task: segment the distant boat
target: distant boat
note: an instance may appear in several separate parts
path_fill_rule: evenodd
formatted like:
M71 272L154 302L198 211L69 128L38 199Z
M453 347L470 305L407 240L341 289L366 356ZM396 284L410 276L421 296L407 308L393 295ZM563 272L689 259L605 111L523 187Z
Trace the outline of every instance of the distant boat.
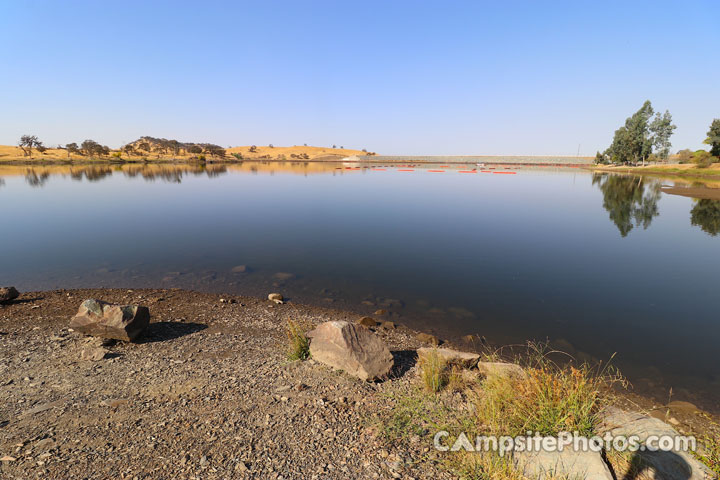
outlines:
M485 163L477 163L476 165L480 167L484 167L486 166Z

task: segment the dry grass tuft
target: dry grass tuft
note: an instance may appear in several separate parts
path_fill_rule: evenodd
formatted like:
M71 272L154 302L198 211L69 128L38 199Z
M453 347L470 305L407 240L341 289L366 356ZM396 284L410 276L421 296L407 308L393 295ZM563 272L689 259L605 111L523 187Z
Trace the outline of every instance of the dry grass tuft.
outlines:
M703 438L699 439L699 443L704 447L702 453L697 454L698 459L711 469L716 474L720 476L720 439L711 437L706 434Z
M446 361L434 350L419 360L420 373L424 386L428 391L436 393L440 391L449 382Z
M287 342L287 358L292 361L301 360L305 360L310 357L310 353L309 349L310 345L310 339L305 335L309 330L309 326L292 320L293 319L288 319L286 328Z
M487 378L480 389L476 389L478 423L494 434L515 436L525 434L529 431L542 435L554 436L561 432L577 432L581 435L590 436L594 434L600 408L608 403L612 385L619 383L625 385L625 379L613 369L600 366L593 368L586 364L578 366L569 365L561 366L549 360L542 345L531 344L531 365L525 369L527 375L525 379L497 376Z

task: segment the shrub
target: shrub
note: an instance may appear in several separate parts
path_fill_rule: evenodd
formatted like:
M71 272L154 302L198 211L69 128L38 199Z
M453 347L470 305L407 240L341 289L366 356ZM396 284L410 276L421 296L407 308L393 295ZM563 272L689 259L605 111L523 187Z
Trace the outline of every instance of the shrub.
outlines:
M692 151L688 149L684 149L677 152L677 161L682 164L691 163L693 158L693 153Z
M244 159L242 153L234 152L236 153L231 153L232 156L236 158L236 159L240 161Z
M308 328L295 321L288 319L286 329L288 343L287 344L287 356L290 361L301 360L307 360L310 356L310 350L309 352L310 341L306 334Z
M713 156L708 152L704 150L699 150L694 153L693 157L693 161L697 166L699 168L706 168L710 167L713 162Z
M111 156L115 158L120 159L122 156L121 152L113 152Z
M438 354L435 349L428 354L420 359L419 366L422 380L426 389L431 392L438 392L447 384L449 379L446 370L446 363L442 357Z

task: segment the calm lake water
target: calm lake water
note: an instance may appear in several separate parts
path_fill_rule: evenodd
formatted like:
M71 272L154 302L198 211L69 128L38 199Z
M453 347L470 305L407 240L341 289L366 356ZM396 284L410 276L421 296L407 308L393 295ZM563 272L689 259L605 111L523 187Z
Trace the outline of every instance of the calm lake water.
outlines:
M382 167L354 169L340 164L244 164L224 167L94 167L0 167L0 201L2 205L0 285L13 284L23 291L74 287L176 287L260 296L278 290L292 300L366 313L385 307L395 321L451 338L477 333L498 344L517 343L543 338L581 358L607 359L617 351L616 363L633 381L637 390L665 400L671 386L674 399L688 400L717 411L720 406L720 367L716 358L720 341L720 235L720 202L662 193L663 181L593 174L582 169L498 167L487 172L464 173L473 166ZM245 273L232 273L234 266L246 265Z

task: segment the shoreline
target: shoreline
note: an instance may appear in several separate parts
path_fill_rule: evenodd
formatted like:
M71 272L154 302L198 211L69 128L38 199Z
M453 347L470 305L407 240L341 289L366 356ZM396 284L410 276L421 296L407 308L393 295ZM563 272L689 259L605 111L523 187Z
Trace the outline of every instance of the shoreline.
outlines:
M200 160L186 159L125 159L121 160L100 158L96 159L32 159L28 160L18 159L6 160L0 159L0 166L25 166L29 167L48 166L139 165L235 165L249 162L257 163L340 163L378 165L437 165L441 164L456 165L476 165L478 161L490 165L536 166L551 167L586 168L593 166L585 162L565 162L553 161L564 158L555 156L540 157L518 156L468 156L455 156L466 160L456 160L451 156L439 156L433 159L429 157L381 156L368 156L363 158L356 156L327 155L309 159L267 158L245 158L241 160L225 158ZM530 161L526 159L538 159L538 161ZM568 157L569 161L576 157ZM546 158L548 161L539 161Z
M674 165L668 165L667 168L660 168L653 166L639 166L635 167L623 166L605 166L591 165L586 168L594 172L601 172L651 176L672 179L681 179L685 181L690 181L694 180L703 181L707 181L720 180L720 170L717 168L711 168L703 169L694 167L681 169Z
M290 362L284 357L285 326L288 319L314 326L333 319L357 323L362 316L352 312L289 302L280 305L263 298L172 289L115 289L28 291L11 303L0 306L0 342L6 357L0 373L0 453L15 459L0 463L0 473L44 476L48 478L106 477L117 474L191 478L202 473L203 478L272 478L282 473L287 478L318 476L353 478L387 477L400 470L405 477L443 479L454 478L439 464L419 461L431 445L384 441L367 422L391 406L391 397L417 383L416 349L429 346L416 338L418 331L402 326L373 328L394 355L395 367L388 379L378 383L363 382L311 360ZM80 304L89 297L120 304L139 304L149 307L152 321L144 336L134 343L106 342L71 331L67 325ZM711 432L714 415L673 409L671 418L681 432ZM631 392L623 392L616 400L619 407L661 415L666 407ZM103 345L109 353L100 361L81 359L83 349ZM468 352L468 346L447 342L441 346ZM387 458L401 458L406 462L389 462Z

